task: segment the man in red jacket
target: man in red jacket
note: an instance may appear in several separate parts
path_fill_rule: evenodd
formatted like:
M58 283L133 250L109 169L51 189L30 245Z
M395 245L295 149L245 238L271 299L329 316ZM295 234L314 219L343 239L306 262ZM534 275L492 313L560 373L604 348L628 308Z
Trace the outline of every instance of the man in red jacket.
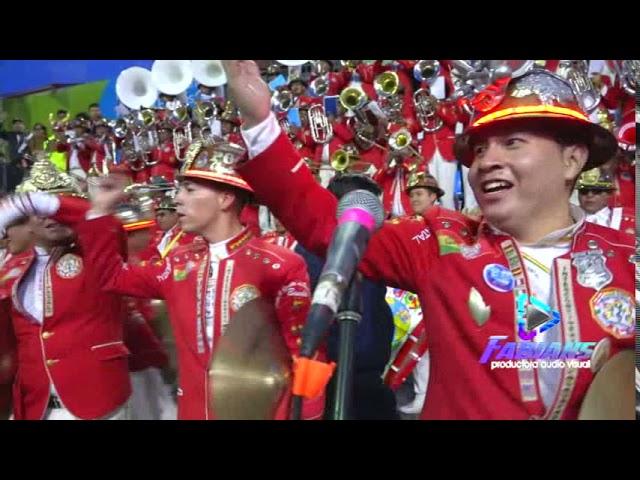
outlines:
M616 190L612 176L608 172L604 171L600 168L595 168L581 174L578 180L576 187L578 193L580 205L585 212L587 221L625 232L632 235L636 233L635 226L635 216L633 210L626 207L609 207L608 205L611 198Z
M228 144L225 150L208 150L202 142L193 142L187 154L180 189L176 197L181 226L186 231L200 234L207 242L197 242L172 250L167 257L136 265L124 264L119 257L117 237L113 231L103 231L93 246L102 253L95 265L99 269L107 291L145 298L160 298L165 299L176 342L179 370L178 419L215 419L215 413L210 408L207 369L217 343L238 310L246 303L260 296L273 302L283 339L292 356L297 355L301 341L300 336L310 302L308 277L303 259L285 248L270 244L255 237L249 229L240 223L240 214L252 191L229 165L229 157L235 157L241 152ZM318 418L322 415L324 399L322 395L303 403L303 418ZM273 413L275 419L289 418L289 396L285 395ZM61 202L58 209L49 212L68 216L67 205Z
M573 185L581 171L600 165L616 151L616 139L605 129L588 121L568 83L547 71L537 69L511 81L502 101L487 111L477 112L458 141L457 157L470 167L470 181L484 215L481 223L435 206L421 219L395 219L388 222L373 236L359 268L365 276L418 294L426 315L425 332L431 340L432 369L422 419L575 419L593 377L607 359L623 349L632 349L635 330L634 266L634 239L629 235L586 222L582 211L568 204ZM269 92L252 61L224 61L230 94L235 98L244 121L243 133L251 160L239 167L240 174L301 244L317 254L324 256L336 224L336 199L319 187L269 110Z
M10 312L13 327L17 340L17 374L13 386L13 414L16 419L125 419L130 389L127 357L129 353L123 342L122 323L122 301L119 296L102 292L98 283L99 274L95 258L102 254L97 248L96 238L110 231L120 239L121 227L112 216L87 221L87 201L71 197L78 192L70 177L60 173L45 158L34 163L30 177L19 186L18 192L34 192L8 197L0 207L0 229L20 217L31 216L35 247L13 257L0 270L0 296L3 308ZM60 204L67 204L66 214L44 219L33 215L54 214ZM73 229L58 222L75 225ZM47 195L45 191L60 195Z
M150 240L143 251L138 252L138 257L142 260L148 260L155 257L164 258L174 248L191 243L196 239L195 235L183 231L178 224L178 218L175 201L170 195L165 195L158 200L155 208L156 218L156 228L153 232Z

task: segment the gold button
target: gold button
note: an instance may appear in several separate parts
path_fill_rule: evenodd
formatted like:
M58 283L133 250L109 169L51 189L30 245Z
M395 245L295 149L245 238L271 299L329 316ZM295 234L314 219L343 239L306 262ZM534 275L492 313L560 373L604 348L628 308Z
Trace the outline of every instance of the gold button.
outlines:
M53 332L45 331L42 334L42 338L46 340L47 339L54 335L54 333Z
M48 359L46 362L47 366L51 367L52 366L58 362L60 361L57 359Z
M300 339L299 337L296 341L296 343L299 347L301 345L302 341L301 337Z
M292 326L290 330L291 330L292 333L295 333L297 331L298 327L295 325L293 326Z

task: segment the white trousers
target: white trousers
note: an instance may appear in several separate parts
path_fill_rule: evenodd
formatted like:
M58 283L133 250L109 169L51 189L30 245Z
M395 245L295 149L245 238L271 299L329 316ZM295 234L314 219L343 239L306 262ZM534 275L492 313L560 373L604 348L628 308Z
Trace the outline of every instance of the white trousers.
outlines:
M66 408L60 408L58 409L48 409L44 416L44 420L81 420L70 413ZM102 417L95 420L128 420L128 405L126 404L114 412Z
M134 420L176 420L177 416L177 408L175 402L171 396L169 387L165 384L160 370L152 367L136 372L131 372L132 394L129 403L129 419Z

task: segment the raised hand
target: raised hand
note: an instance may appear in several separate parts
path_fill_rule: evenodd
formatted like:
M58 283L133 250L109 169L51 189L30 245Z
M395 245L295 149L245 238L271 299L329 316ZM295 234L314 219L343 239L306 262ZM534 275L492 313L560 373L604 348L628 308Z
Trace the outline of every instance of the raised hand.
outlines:
M222 63L226 73L229 93L240 112L243 122L243 128L250 128L260 123L267 118L270 112L271 93L266 83L262 80L258 66L254 61L248 60L223 60Z

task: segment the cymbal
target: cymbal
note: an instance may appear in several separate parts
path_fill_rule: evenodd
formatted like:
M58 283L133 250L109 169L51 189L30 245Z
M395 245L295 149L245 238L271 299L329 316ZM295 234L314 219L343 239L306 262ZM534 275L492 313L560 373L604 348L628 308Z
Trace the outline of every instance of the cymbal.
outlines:
M623 350L605 363L592 382L583 401L578 418L582 420L635 420L635 359L633 350Z
M274 306L268 301L260 297L243 305L234 316L225 333L220 339L209 366L209 405L217 419L257 420L262 419L272 419L279 404L292 382L290 354L279 331Z

